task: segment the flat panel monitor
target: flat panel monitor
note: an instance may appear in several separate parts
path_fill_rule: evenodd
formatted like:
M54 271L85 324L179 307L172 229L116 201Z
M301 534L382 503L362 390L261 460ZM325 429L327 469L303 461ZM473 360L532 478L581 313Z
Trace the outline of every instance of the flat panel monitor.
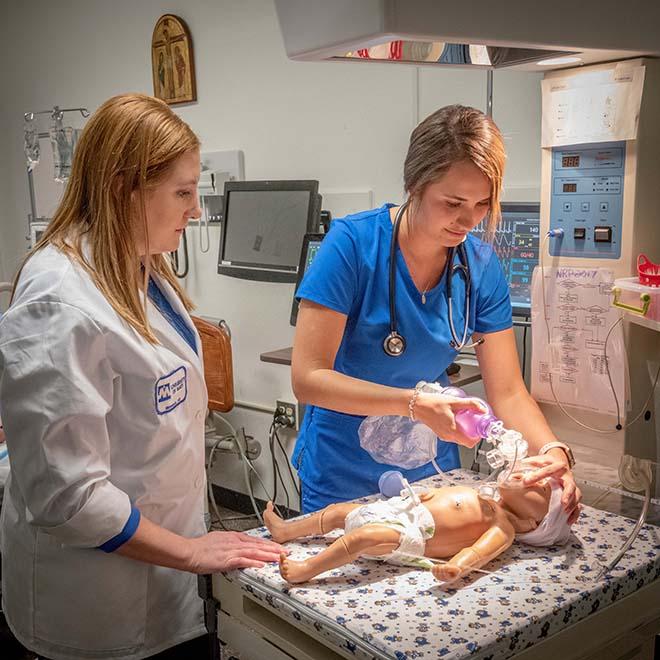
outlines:
M299 263L299 248L305 234L318 230L320 210L320 197L318 193L318 181L303 180L299 181L254 181L226 182L224 190L223 223L220 242L218 273L244 279L275 282L295 282Z
M290 324L296 326L299 305L299 301L296 298L296 294L305 274L315 257L320 247L322 241L325 235L321 233L307 233L303 239L302 248L300 252L298 272L291 312L290 320Z
M529 316L531 312L531 284L534 267L538 264L539 254L540 208L539 203L524 203L509 202L501 204L502 219L497 228L493 242L495 250L500 260L510 288L513 316ZM485 232L484 222L476 227L472 232L482 239Z

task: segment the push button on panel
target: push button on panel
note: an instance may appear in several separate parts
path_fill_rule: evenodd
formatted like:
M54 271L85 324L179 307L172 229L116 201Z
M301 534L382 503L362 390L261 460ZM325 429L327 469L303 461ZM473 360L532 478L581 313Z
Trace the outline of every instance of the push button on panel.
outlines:
M599 226L594 228L594 242L603 242L612 243L612 228L609 226Z
M586 228L584 227L575 227L574 230L574 239L579 240L577 239L582 240L586 239Z
M581 211L584 212L588 212L590 209L590 203L588 202L582 202L581 205Z

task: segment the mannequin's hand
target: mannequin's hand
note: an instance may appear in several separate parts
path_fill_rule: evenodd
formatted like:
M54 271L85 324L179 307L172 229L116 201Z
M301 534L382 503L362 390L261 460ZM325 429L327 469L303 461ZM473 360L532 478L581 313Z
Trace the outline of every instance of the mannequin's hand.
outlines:
M265 562L278 562L282 553L289 553L281 545L269 540L251 536L241 532L218 532L214 531L197 538L189 539L190 555L187 570L197 574L203 574L249 567L263 567Z
M569 514L568 523L571 525L576 522L580 514L582 494L575 482L573 474L570 470L563 451L560 449L551 451L544 455L534 456L525 459L524 465L539 468L526 476L523 482L527 485L535 483L545 478L551 477L556 479L561 483L563 491L561 500L564 510Z
M414 408L415 418L429 427L443 440L455 442L466 447L471 448L475 446L479 440L469 438L457 428L454 414L463 409L472 410L480 413L487 412L477 399L456 397L435 393L421 392L418 396Z
M438 564L434 565L431 572L438 581L446 583L450 583L460 578L461 577L462 569L458 566L448 563Z

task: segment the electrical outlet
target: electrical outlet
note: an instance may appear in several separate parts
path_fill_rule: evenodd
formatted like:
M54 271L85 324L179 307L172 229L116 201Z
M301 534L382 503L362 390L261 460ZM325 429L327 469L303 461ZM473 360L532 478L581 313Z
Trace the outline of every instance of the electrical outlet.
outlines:
M276 415L279 419L278 421L284 426L288 428L299 429L298 408L297 404L279 400L276 400Z

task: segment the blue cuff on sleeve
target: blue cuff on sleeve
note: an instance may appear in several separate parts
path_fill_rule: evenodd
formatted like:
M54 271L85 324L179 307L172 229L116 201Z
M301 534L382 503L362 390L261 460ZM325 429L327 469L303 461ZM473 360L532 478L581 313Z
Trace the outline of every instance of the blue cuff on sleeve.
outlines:
M107 553L113 552L130 539L134 534L139 524L140 518L140 513L138 509L132 506L130 515L124 527L121 532L97 548Z

